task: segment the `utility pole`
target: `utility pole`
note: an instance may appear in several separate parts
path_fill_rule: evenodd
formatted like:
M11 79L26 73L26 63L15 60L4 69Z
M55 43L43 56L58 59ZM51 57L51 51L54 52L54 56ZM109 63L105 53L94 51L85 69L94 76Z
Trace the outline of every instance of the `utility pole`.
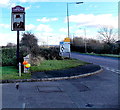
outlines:
M69 13L68 6L68 2L67 4L67 18L68 30L68 39L69 37Z
M73 2L71 3L67 3L67 19L68 31L68 39L70 36L69 32L70 34L69 29L69 10L68 5L71 4L82 4L84 2Z

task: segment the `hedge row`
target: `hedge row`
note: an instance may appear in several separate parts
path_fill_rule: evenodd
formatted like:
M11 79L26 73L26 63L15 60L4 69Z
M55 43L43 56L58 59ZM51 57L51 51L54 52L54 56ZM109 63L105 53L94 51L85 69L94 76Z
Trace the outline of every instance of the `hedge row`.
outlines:
M93 53L102 54L120 54L120 46L119 45L111 44L105 44L101 47L96 47L98 46L94 47L93 47L89 45L88 44L86 48L88 49L86 49L88 53L95 52ZM79 46L71 45L71 50L73 51L82 52L80 53L85 53L85 46Z
M32 54L32 57L36 57L37 58L39 56L43 57L43 58L48 60L51 59L49 60L58 59L58 60L62 58L59 56L59 48L54 48L56 47L52 48L39 48L41 47L37 48L39 47L35 48L32 48L32 50L28 50L28 48L26 47L20 47L20 54L19 52L20 56L20 62L23 62L23 57L24 57L28 54ZM16 62L17 64L16 53L16 48L2 48L2 62L1 61L0 63L2 63L3 67L4 66L9 66L7 65L11 66L9 65L13 66L17 65Z
M57 47L52 47L50 48L36 48L31 51L31 53L34 57L35 55L35 57L40 55L40 56L45 58L46 60L50 60L57 59L58 60L62 58L59 56L59 48Z

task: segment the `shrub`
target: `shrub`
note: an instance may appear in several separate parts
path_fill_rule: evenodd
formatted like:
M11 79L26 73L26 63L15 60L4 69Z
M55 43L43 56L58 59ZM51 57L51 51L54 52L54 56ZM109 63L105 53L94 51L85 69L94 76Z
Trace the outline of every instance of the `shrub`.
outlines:
M16 48L6 48L2 49L2 65L5 66L12 65L10 66L16 65Z
M24 46L20 46L19 59L20 62L22 63L24 59L22 58L29 54L33 55L32 56L32 58L31 62L32 60L32 65L36 65L40 63L42 60L47 59L45 60L49 60L58 59L56 60L62 59L60 55L59 57L59 48L54 47L48 48L41 48L37 46L37 47L32 48L32 51L27 48L29 47ZM13 47L9 48L2 48L2 65L5 66L11 65L12 66L16 66L17 64L16 51L16 47Z
M2 65L5 66L11 66L9 65L13 66L16 66L17 64L16 51L17 50L16 47L11 48L13 47L9 48L2 48ZM20 48L19 52L20 50L19 55L19 60L22 64L23 60L23 56L24 57L30 52L28 52L26 47L20 47Z
M39 54L47 60L51 60L56 59L58 60L61 59L61 56L59 56L59 48L55 47L50 47L52 48L40 48L39 53Z
M31 65L34 66L39 65L43 60L44 62L44 58L40 56L34 57L33 55L31 58Z

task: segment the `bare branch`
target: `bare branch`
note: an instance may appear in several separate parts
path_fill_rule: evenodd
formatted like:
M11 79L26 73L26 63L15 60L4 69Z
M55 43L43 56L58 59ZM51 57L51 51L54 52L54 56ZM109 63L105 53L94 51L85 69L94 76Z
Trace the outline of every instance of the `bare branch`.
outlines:
M108 26L103 26L103 28L102 26L98 32L99 33L101 37L103 37L104 42L110 43L114 41L114 36L117 34L115 33L113 28Z

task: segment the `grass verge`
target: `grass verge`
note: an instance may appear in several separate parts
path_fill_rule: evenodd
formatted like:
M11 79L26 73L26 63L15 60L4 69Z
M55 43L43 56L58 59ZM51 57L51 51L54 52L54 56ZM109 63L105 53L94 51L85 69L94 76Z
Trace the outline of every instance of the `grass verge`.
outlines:
M65 60L47 60L43 61L40 65L36 66L32 66L30 69L31 72L40 71L38 72L43 71L57 70L70 68L82 65L88 64L87 62L79 61L81 60L72 59L69 59ZM29 73L22 73L22 76L20 77L17 69L13 66L3 66L5 67L0 67L0 70L2 70L2 74L1 76L3 77L0 77L0 80L13 79L29 79L31 78L31 74Z
M31 69L31 72L35 72L40 71L38 72L43 71L57 70L71 68L82 65L89 64L86 62L84 62L80 60L72 59L69 59L65 60L46 60L40 64L41 65L31 67L30 71Z
M120 58L120 55L112 54L101 54L89 53L80 53L82 54L91 55L100 56L111 57L116 58Z
M0 67L0 71L2 71L2 75L0 75L0 80L13 79L27 79L31 78L31 74L29 73L22 73L22 76L20 77L17 69L15 68L17 67L11 66L3 66L5 67Z

